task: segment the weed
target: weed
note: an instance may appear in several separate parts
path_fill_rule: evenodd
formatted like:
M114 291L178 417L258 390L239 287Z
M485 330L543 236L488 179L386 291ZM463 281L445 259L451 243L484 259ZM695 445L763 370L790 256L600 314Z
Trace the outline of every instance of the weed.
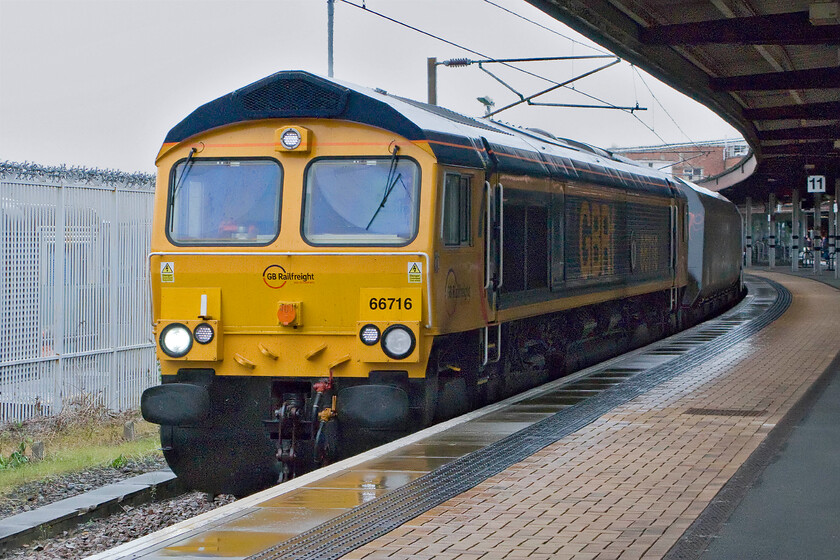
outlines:
M18 448L10 454L8 458L0 456L0 469L13 469L29 462L29 459L26 457L25 452L26 442L20 442Z
M116 469L120 469L126 466L128 462L127 458L122 454L121 454L110 463L110 467Z

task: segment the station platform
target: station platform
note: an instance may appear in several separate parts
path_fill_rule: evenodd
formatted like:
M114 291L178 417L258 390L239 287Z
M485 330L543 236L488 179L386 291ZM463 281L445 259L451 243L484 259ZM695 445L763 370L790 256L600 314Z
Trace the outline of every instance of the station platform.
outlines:
M715 320L587 370L296 479L91 559L233 558L255 560L322 558L366 559L551 559L600 560L657 559L838 558L840 539L840 337L836 331L840 293L831 286L802 277L750 269L751 294L745 302Z

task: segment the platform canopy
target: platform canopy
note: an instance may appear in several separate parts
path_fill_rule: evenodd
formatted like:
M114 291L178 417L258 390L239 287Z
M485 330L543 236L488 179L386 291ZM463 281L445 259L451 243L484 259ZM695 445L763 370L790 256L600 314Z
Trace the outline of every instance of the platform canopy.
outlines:
M723 194L739 202L747 196L763 199L773 192L784 201L795 188L804 194L809 175L826 176L827 194L833 194L840 172L840 16L837 2L793 0L527 0L530 3L712 109L740 131L753 149L756 164L754 173L745 180L735 174L718 182Z

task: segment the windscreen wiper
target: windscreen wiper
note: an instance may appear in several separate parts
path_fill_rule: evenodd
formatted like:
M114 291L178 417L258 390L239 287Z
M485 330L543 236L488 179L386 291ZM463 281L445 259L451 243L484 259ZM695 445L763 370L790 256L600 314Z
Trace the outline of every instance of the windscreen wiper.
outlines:
M382 200L377 207L375 212L364 230L368 230L386 203L389 196L397 182L401 180L401 174L397 174L395 178L394 175L397 164L397 154L399 147L395 145L393 151L390 163L388 174L385 185L385 189Z
M192 163L194 162L193 157L197 150L195 147L191 148L184 164L184 168L174 188L169 202L168 211L168 216L170 228L170 232L173 231L174 226L172 216L172 212L174 208L175 200L178 192L182 184L184 179L190 171Z

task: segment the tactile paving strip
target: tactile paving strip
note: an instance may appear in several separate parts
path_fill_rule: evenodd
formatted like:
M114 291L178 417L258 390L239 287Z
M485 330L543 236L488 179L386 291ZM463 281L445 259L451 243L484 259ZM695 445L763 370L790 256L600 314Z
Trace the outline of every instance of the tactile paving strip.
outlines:
M246 560L275 560L336 559L400 526L407 521L477 485L487 479L600 418L604 414L755 334L783 314L791 302L790 292L772 280L753 281L758 295L694 335L719 334L715 340L686 351L682 356L638 374L632 378L509 436L487 447L469 454L377 499L365 504L264 551L250 556ZM766 286L775 294L767 293Z

